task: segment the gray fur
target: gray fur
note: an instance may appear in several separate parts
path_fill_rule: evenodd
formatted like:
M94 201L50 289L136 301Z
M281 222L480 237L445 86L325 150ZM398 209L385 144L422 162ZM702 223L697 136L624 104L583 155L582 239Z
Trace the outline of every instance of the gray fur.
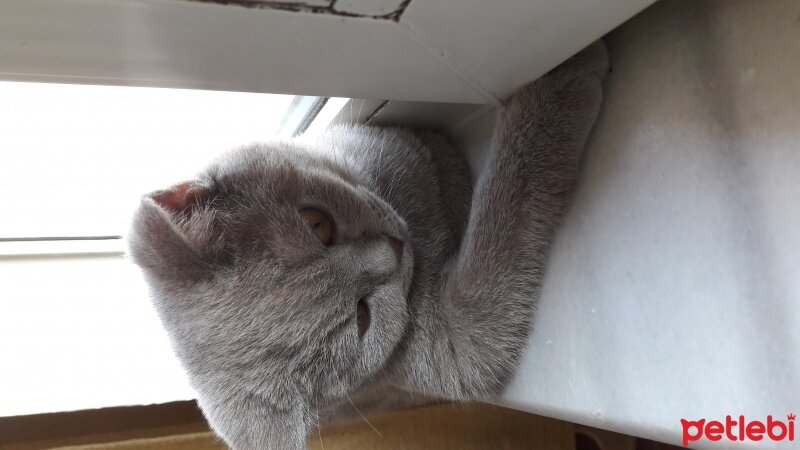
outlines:
M299 140L252 145L232 152L210 166L185 190L159 191L144 198L131 230L131 253L149 281L154 304L214 430L234 449L301 449L315 424L354 414L351 400L367 412L437 399L466 400L495 396L514 372L528 336L530 321L542 278L548 245L573 189L583 148L601 104L601 80L607 69L606 50L599 42L517 93L500 113L489 160L472 196L467 165L450 143L439 134L397 128L335 127L317 141ZM336 223L333 245L323 246L297 212L308 205L326 211ZM371 324L362 338L358 334L355 315L357 301L364 298L370 308ZM390 239L405 241L398 259Z

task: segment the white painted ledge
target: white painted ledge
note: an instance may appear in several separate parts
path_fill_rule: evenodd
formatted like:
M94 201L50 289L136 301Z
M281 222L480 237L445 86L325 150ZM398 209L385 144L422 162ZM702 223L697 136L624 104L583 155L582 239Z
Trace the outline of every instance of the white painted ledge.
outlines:
M681 419L724 419L727 414L762 420L800 412L800 77L800 1L683 1L658 3L612 33L608 39L613 69L606 87L606 102L586 155L581 183L574 203L553 250L530 345L517 378L505 393L504 402L520 409L680 445ZM707 439L694 448L747 448L724 439L712 446ZM797 448L797 442L778 444L768 440L750 444L755 448Z
M483 0L384 0L376 1L336 0L331 7L323 7L324 2L177 0L4 0L0 2L0 79L10 80L191 88L393 100L493 104L517 87L533 79L650 4L653 0L607 0L599 3L574 0L513 0L499 5Z

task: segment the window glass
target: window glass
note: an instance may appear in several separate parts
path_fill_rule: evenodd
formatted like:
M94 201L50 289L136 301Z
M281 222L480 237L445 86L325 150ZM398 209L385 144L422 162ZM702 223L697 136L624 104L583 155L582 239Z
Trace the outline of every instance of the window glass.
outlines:
M191 177L223 151L253 141L267 140L273 137L294 96L193 90L5 82L0 82L0 212L0 238L31 237L120 235L126 232L130 215L141 195Z

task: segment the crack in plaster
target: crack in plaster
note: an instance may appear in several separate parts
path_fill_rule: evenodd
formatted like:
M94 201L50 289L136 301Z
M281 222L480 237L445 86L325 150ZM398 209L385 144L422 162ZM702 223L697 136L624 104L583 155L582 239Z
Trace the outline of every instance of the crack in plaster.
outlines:
M193 2L200 3L216 4L226 6L234 6L252 9L261 9L287 11L288 12L322 14L353 18L360 18L378 20L386 20L398 23L403 13L411 2L411 0L403 0L394 11L386 14L376 15L361 14L353 12L340 10L336 8L336 0L331 0L327 6L323 6L301 2L269 1L243 0L185 0Z

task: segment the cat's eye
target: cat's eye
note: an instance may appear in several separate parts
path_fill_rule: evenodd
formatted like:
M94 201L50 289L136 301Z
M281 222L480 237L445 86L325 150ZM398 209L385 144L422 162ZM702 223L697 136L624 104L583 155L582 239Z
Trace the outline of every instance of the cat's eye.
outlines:
M328 245L332 242L333 236L333 223L325 214L318 210L313 208L305 208L299 211L300 213L308 225L311 230L319 239L324 245Z

